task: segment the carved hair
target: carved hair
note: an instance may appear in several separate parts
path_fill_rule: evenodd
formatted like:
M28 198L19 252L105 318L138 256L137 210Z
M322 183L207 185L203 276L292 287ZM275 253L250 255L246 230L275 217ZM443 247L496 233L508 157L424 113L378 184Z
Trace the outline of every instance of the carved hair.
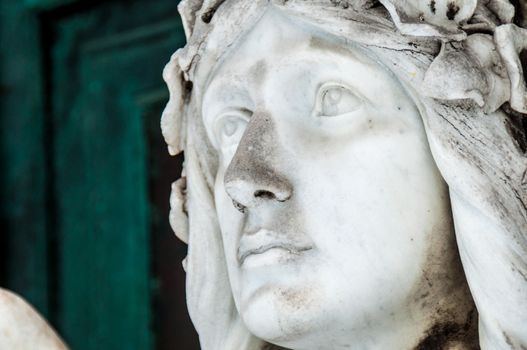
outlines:
M363 47L380 63L392 71L406 88L420 110L434 159L449 187L458 246L466 276L479 313L480 344L483 349L527 349L527 119L527 89L521 63L522 51L527 48L527 30L522 29L525 4L514 7L508 0L357 0L353 1L337 0L185 0L179 5L189 43L173 55L163 74L170 91L170 100L162 116L162 129L171 154L185 151L185 170L188 181L184 178L174 183L171 198L171 223L177 236L190 245L186 260L187 282L187 299L190 315L199 333L202 349L261 349L265 345L246 330L234 305L226 269L222 240L214 205L213 188L217 165L217 157L205 134L201 119L201 96L211 73L231 46L245 34L271 6L323 30Z

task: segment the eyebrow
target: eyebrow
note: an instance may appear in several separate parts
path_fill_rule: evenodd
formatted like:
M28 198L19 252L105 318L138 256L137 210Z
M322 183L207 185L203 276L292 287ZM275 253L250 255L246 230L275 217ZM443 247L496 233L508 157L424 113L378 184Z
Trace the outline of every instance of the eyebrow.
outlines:
M332 52L342 56L350 57L356 61L367 66L371 66L373 58L368 57L368 55L364 54L357 55L354 50L362 52L361 48L356 47L352 42L335 42L339 39L333 40L330 38L325 38L317 36L311 36L309 43L309 49L311 49L323 53Z
M210 85L206 89L202 103L202 108L201 113L205 123L211 118L225 110L227 106L223 101L228 97L230 106L234 100L235 104L245 108L247 106L240 101L250 98L246 88L245 83L240 82L240 78L244 78L237 76L234 80L232 76L228 78L223 77L218 80L213 89L210 89ZM207 113L205 113L205 102L208 102L206 105L213 108L208 108ZM217 96L223 97L218 102ZM206 100L208 96L208 101Z

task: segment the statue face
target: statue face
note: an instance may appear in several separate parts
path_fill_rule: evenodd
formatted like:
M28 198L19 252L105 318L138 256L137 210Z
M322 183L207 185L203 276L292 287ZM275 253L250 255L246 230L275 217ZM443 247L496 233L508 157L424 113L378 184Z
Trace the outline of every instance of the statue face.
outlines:
M362 50L321 33L274 10L269 10L253 29L233 48L212 76L203 97L203 119L209 138L218 151L220 159L215 186L215 198L233 296L242 320L253 334L273 343L293 348L339 348L352 335L365 344L374 341L375 327L387 334L397 327L398 332L419 332L419 309L425 307L413 297L429 277L429 266L441 264L442 242L453 234L447 189L432 159L419 112L394 76ZM393 343L383 348L405 348Z

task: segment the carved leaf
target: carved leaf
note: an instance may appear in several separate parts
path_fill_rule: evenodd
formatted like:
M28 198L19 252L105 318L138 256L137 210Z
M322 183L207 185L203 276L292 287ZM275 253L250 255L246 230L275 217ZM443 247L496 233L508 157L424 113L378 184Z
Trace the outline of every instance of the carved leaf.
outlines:
M441 51L426 73L423 83L424 92L427 96L442 100L472 99L478 106L483 107L488 112L492 112L498 109L504 102L508 101L510 94L509 83L507 73L501 66L501 61L491 36L484 34L473 34L461 43L443 43Z
M523 113L527 113L527 86L525 80L520 54L527 49L527 30L512 24L504 25L497 28L494 37L498 51L500 54L509 76L510 82L510 89L511 93L510 102L512 108L517 111Z
M477 5L477 0L440 0L422 1L416 0L412 1L402 0L380 0L390 13L396 25L403 34L419 36L444 37L454 40L462 40L466 37L466 33L460 29L460 25L470 19L474 13Z

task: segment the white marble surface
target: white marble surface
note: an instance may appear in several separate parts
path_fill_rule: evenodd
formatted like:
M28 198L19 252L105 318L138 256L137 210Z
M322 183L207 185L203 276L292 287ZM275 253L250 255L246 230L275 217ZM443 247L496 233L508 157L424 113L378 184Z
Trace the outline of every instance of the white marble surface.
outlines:
M216 205L234 300L244 322L253 334L269 342L293 349L349 349L354 345L366 349L412 349L434 324L452 322L464 325L473 306L463 275L456 249L447 187L432 158L418 109L395 78L357 48L324 36L274 11L269 11L225 59L225 63L212 76L203 96L203 118L207 134L218 151L220 160L214 189Z
M173 184L171 221L177 236L190 244L186 261L188 310L198 331L203 349L261 349L278 345L290 349L450 349L520 349L527 346L527 164L521 136L510 134L511 120L522 120L526 95L519 54L527 45L525 30L512 22L516 8L507 0L376 1L183 1L180 7L189 43L175 54L163 72L172 96L162 118L163 133L172 154L185 150L185 178Z

